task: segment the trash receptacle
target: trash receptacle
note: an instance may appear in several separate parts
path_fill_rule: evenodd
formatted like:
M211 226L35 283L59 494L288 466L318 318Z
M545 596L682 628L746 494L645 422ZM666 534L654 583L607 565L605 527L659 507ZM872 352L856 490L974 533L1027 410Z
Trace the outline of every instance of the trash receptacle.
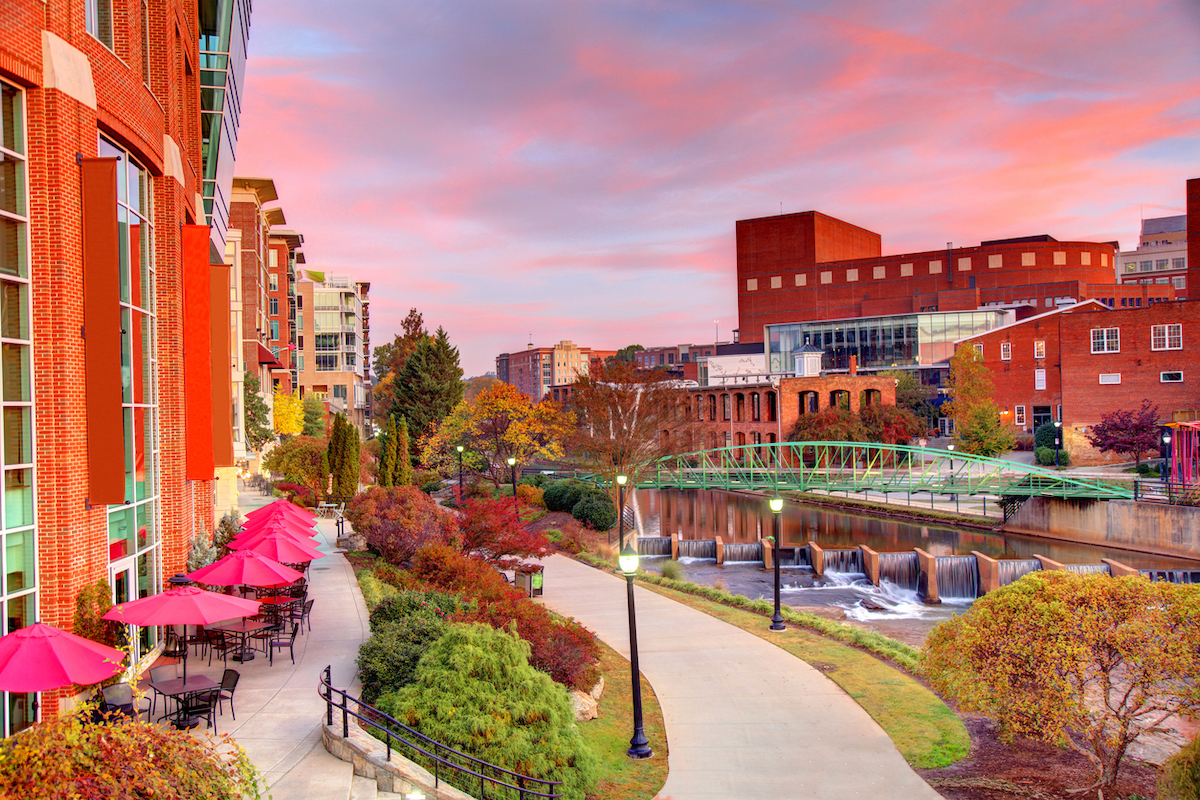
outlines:
M541 596L543 593L543 573L539 571L530 575L531 585L530 596Z

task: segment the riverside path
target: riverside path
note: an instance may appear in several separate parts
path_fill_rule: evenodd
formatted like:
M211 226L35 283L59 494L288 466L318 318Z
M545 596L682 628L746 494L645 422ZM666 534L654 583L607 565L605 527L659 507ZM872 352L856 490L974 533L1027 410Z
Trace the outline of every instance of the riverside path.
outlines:
M640 669L653 687L662 709L669 748L669 776L658 797L673 800L698 800L738 798L869 798L873 800L934 800L941 797L912 770L877 723L833 682L798 658L749 633L641 587L635 587ZM625 580L557 554L545 559L544 605L562 615L571 616L628 659L630 653Z

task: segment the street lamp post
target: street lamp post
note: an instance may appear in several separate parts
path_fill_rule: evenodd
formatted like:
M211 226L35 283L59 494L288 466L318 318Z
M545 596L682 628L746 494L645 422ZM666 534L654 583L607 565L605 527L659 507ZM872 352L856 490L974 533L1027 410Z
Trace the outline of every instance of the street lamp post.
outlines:
M772 541L772 552L774 571L774 612L769 629L773 631L781 631L787 629L781 616L780 603L780 553L779 546L781 530L781 513L784 501L777 495L769 501L770 508L773 513L774 523Z
M459 477L458 484L460 499L463 489L463 459L464 445L459 445L456 447L458 456L458 467Z
M616 480L618 485L619 499L619 506L618 510L619 522L619 552L623 552L625 548L625 527L624 518L625 496L625 488L627 481L627 476L623 475L617 475Z
M1055 465L1056 469L1060 467L1061 430L1062 425L1061 421L1055 421Z
M953 443L947 444L947 449L950 453L949 464L949 483L952 489L953 487L954 475L954 465L953 454L955 447ZM956 503L956 512L958 508L958 497L957 493L952 491L951 493Z
M1172 444L1172 438L1169 431L1162 436L1162 440L1166 448L1166 457L1163 472L1164 476L1169 488L1170 482L1170 477L1172 454L1171 446Z
M517 507L517 488L516 465L516 457L509 457L507 460L510 470L514 506L515 510Z
M636 627L636 618L633 579L638 567L639 555L627 544L619 554L619 565L627 580L628 615L629 619L633 704L633 733L627 753L630 758L643 759L653 756L652 750L644 733Z

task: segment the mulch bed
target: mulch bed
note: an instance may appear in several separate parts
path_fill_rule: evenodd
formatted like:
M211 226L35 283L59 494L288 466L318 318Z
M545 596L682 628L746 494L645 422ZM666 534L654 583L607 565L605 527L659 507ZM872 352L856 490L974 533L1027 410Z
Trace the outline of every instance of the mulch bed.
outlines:
M1096 798L1096 793L1071 794L1070 790L1088 786L1093 780L1093 768L1085 757L1069 749L1058 749L1033 740L1017 740L1007 745L997 738L994 724L983 717L963 714L962 718L971 736L972 744L970 756L954 765L940 770L918 770L919 774L944 797L950 800L1053 800L1060 798ZM1118 797L1137 795L1154 799L1158 770L1127 757L1121 769Z

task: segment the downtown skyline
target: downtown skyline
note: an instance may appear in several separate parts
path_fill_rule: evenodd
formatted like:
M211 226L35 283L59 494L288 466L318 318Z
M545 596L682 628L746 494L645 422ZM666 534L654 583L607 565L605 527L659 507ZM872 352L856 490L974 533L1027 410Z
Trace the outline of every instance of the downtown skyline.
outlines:
M1061 238L1136 243L1140 218L1184 213L1183 180L1200 174L1199 5L1180 1L1135 8L1129 4L937 3L790 3L612 4L492 3L482 7L304 0L256 6L243 105L238 174L274 178L290 226L303 234L310 267L371 281L373 346L389 341L409 307L418 307L430 327L445 326L469 376L489 371L497 353L567 339L595 348L710 341L716 319L722 340L736 324L734 221L814 209L879 232L885 254L978 244L983 239L1046 233Z

